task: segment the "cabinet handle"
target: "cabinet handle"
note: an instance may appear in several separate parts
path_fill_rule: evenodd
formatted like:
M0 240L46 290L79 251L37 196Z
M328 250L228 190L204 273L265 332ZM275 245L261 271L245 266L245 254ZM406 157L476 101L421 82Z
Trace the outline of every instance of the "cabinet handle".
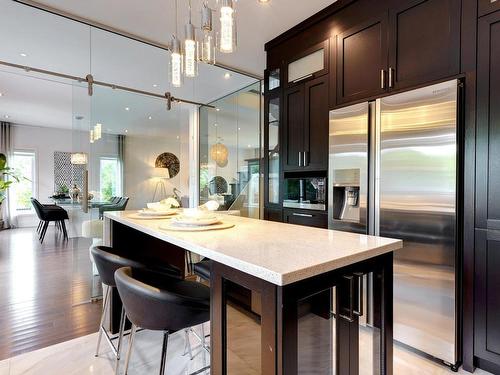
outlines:
M306 217L311 218L314 216L310 214L298 213L292 213L293 216Z
M391 66L389 69L389 79L388 77L389 83L389 88L393 88L394 84L393 79L394 81L394 70Z
M382 69L381 72L381 89L385 89L385 80L386 82L385 77L386 73L384 69Z
M363 297L364 291L364 282L363 273L354 273L354 276L356 276L358 280L358 301L357 306L358 304L358 310L354 310L353 313L358 316L362 316L364 313Z
M303 153L303 165L304 167L308 166L308 153L309 152L305 151Z
M301 154L303 153L299 152L298 153L298 166L300 167L302 166L301 162L302 164L302 156Z

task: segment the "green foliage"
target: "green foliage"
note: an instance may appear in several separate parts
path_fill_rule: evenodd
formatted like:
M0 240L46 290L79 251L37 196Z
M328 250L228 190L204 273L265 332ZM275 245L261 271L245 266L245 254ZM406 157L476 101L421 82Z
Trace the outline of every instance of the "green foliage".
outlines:
M9 187L15 182L19 182L22 177L15 171L10 168L6 165L6 156L0 152L0 205L4 201L6 197L6 193Z
M101 183L101 200L109 200L112 196L116 195L116 180L118 177L116 173L116 166L112 163L102 163L101 166L101 177L100 175Z

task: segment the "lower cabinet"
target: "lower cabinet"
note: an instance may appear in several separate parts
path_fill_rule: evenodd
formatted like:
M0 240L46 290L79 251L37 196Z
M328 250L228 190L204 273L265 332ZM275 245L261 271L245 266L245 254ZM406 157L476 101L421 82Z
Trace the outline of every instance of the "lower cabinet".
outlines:
M283 222L287 223L328 229L328 217L326 212L315 211L305 210L283 210Z
M475 355L478 359L478 364L481 368L496 374L500 373L500 272L498 271L500 267L500 231L492 230L476 229L475 266L475 338L474 347Z
M283 216L282 209L278 208L270 208L266 207L264 210L264 220L280 222L284 221L283 220Z

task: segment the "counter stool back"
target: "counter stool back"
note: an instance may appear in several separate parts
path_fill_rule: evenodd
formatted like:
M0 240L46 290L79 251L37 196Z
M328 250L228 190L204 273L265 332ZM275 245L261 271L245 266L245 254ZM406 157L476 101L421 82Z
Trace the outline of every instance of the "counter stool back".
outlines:
M133 346L133 342L137 327L150 330L160 331L164 332L160 371L160 375L165 374L167 349L169 334L201 324L210 320L210 289L204 285L196 282L181 280L170 277L149 270L128 268L120 268L115 274L115 278L118 291L124 305L127 316L132 323L132 327L126 359L125 368L126 375ZM209 368L208 366L195 373L200 373Z

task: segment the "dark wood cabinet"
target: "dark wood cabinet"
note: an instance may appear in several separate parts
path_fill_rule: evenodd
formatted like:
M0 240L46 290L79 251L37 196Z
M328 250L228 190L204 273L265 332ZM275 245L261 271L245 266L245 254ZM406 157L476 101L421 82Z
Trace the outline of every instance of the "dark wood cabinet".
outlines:
M268 208L266 207L264 211L264 219L270 221L282 222L283 220L283 216L282 209Z
M386 11L373 18L362 22L337 36L336 57L336 104L340 105L349 102L372 98L378 95L385 94L393 90L417 86L459 74L460 68L461 0L394 0Z
M500 10L500 0L478 0L478 10L479 16L482 16L495 11Z
M328 77L324 76L305 83L305 104L304 143L303 168L307 170L327 170L328 166L328 137L329 125L328 96L329 92L328 83Z
M388 61L387 48L388 43L387 32L388 14L385 12L378 16L362 23L352 28L337 36L337 104L341 104L347 102L370 97L384 92L387 85L387 80L385 76Z
M327 213L323 212L310 211L306 210L283 210L283 222L293 224L322 228L328 228L328 218Z
M476 298L475 305L475 355L483 361L488 361L482 367L497 374L500 369L500 272L498 272L500 265L500 231L488 230L476 230L476 244L475 249L476 253L475 270L476 277L475 284L476 290L475 294Z
M461 11L460 0L409 0L404 1L398 0L395 7L389 11L389 54L388 87L398 89L413 86L458 74L460 67L460 23Z
M284 95L283 138L282 146L283 152L283 171L307 171L326 170L328 161L328 77L322 75L321 77L296 85L286 90Z
M301 170L303 160L302 153L304 149L304 126L305 88L303 83L286 90L284 97L283 122L283 140L282 144L283 154L283 169L288 171L292 170Z
M500 131L500 11L480 18L478 29L477 103L476 168L476 214L475 279L475 322L474 353L479 361L487 361L488 365L480 364L484 368L491 371L491 366L495 366L494 373L500 373L500 271L500 203Z

